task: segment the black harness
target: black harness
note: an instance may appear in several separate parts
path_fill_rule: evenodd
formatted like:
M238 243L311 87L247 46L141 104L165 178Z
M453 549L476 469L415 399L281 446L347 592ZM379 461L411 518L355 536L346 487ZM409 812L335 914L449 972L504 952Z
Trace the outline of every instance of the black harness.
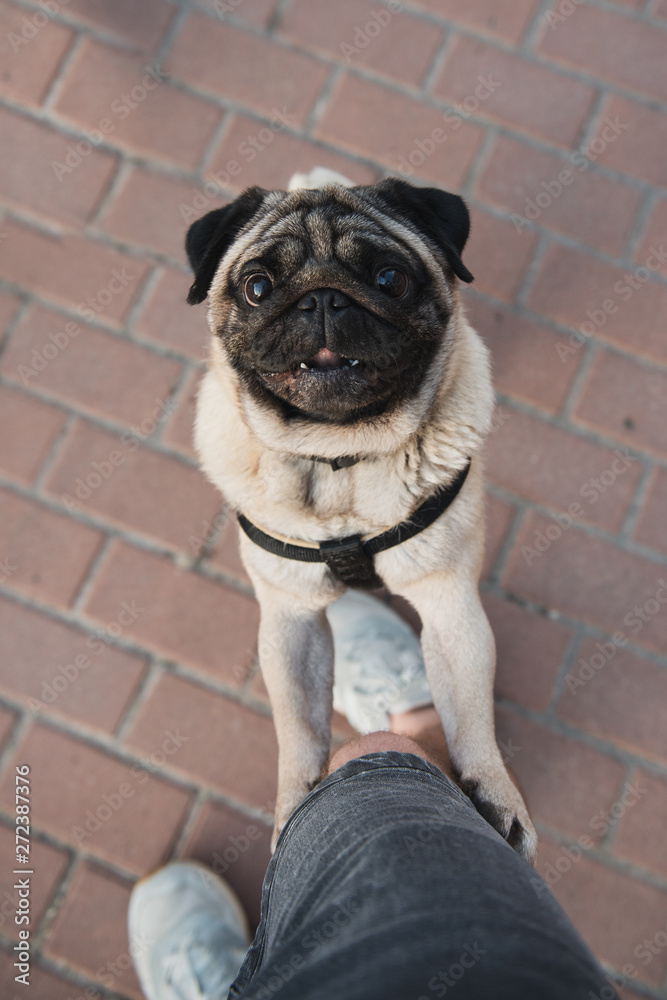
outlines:
M465 482L470 468L471 458L467 463L450 484L437 490L413 512L410 518L377 535L364 539L359 535L325 541L311 545L298 545L264 532L239 512L237 516L242 529L254 543L271 553L289 559L312 563L324 563L339 580L349 586L373 588L383 585L375 571L373 557L378 553L393 547L415 536L428 527L454 502ZM334 468L342 468L356 463L347 457L337 460L316 460L327 461ZM332 462L340 463L335 467Z

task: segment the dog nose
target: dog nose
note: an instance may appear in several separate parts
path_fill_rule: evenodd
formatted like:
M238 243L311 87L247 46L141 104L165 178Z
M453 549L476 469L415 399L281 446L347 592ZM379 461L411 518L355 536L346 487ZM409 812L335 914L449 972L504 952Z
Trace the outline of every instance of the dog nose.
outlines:
M352 301L346 294L334 289L318 289L304 295L297 303L297 308L303 311L316 311L341 310L352 305Z

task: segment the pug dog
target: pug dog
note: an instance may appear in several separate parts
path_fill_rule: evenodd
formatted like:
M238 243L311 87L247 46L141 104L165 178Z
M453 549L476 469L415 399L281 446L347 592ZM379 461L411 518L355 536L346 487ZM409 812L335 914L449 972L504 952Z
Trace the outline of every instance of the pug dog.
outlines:
M185 243L194 278L187 301L195 305L208 297L211 360L198 397L195 439L204 472L236 510L242 527L240 552L260 605L259 657L274 716L279 749L275 839L292 811L318 782L329 754L333 675L333 643L325 611L349 586L384 586L413 604L423 621L422 646L428 680L460 785L489 823L529 862L534 862L538 840L522 797L508 775L495 739L493 705L495 642L477 592L484 547L483 477L480 448L490 427L494 402L487 349L466 320L457 284L474 280L460 257L469 233L469 213L460 196L393 178L361 187L319 168L311 177L295 177L286 192L250 188L230 204L208 213L190 227Z

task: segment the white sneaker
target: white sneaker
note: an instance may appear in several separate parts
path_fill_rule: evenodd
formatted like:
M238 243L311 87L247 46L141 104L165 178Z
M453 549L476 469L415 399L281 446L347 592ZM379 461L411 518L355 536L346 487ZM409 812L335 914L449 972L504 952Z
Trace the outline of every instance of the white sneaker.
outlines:
M390 730L390 715L432 704L433 700L426 676L420 644L413 630L388 606L365 592L349 590L326 610L333 631L335 660L334 708L346 716L351 725L361 734Z
M250 943L247 921L237 897L224 881L203 865L189 861L174 861L138 882L132 891L128 914L130 949L143 992L148 1000L220 1000L225 997L243 962Z

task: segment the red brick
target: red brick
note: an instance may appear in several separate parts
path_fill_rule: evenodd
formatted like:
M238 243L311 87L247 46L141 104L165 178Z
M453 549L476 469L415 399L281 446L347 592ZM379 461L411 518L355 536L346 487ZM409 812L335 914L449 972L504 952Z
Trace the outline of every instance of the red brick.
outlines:
M0 705L0 749L3 748L12 730L17 718L15 714L4 707Z
M515 774L524 793L531 816L535 822L543 822L573 837L587 836L597 843L600 834L592 824L600 810L609 810L614 803L625 772L621 764L583 744L562 736L505 708L498 708L496 714L498 739L509 769Z
M335 88L323 117L316 130L318 136L381 162L408 179L414 176L433 181L443 187L456 189L460 187L481 142L482 129L465 121L459 128L448 127L443 114L430 109L419 102L364 79L346 75ZM430 143L434 151L426 155L418 146ZM435 131L440 142L434 142L432 136Z
M575 417L578 422L598 429L634 446L655 451L663 455L667 453L667 427L665 423L664 401L667 397L667 374L648 365L635 363L629 359L605 351L598 354L575 411Z
M239 529L236 517L233 511L229 511L227 516L227 520L222 531L220 538L211 557L212 564L218 567L228 574L249 584L250 580L241 560L239 550Z
M587 84L527 61L518 56L476 39L461 36L457 38L448 53L445 66L433 89L435 96L453 104L474 105L474 114L544 137L549 143L558 143L570 148L574 145L590 113L595 96L595 90ZM496 85L494 92L480 100L475 95L481 79L490 77Z
M92 3L88 0L68 0L66 16L71 19L112 34L132 48L144 51L154 48L163 36L174 15L172 8L160 0L143 0L139 7L134 0L117 0Z
M126 742L139 751L150 749L166 729L178 725L188 739L170 765L195 778L222 790L237 800L256 807L270 810L275 800L277 766L277 749L274 730L271 719L178 677L166 673L143 708Z
M597 159L598 164L638 177L651 183L663 186L667 185L667 163L663 154L667 140L667 121L663 111L652 109L626 98L610 95L604 105L594 139L604 133L607 119L618 120L629 127L623 135L629 136L628 141L619 140L609 143Z
M127 932L127 914L132 883L86 862L77 871L44 945L45 954L64 960L70 966L124 997L139 1000L143 998L133 966ZM74 994L75 1000L81 991Z
M198 309L188 305L186 301L189 288L193 280L190 274L185 274L166 268L151 294L136 327L138 335L155 341L185 356L200 361L206 356L210 334L207 322L205 305Z
M279 27L283 33L302 43L348 64L366 67L382 74L391 76L405 83L418 85L422 79L443 39L443 31L403 9L395 13L382 8L378 11L365 0L340 0L334 5L323 0L297 0L289 8ZM382 14L382 21L375 17L375 13Z
M588 169L582 171L579 159L576 166L569 160L533 148L511 138L500 136L497 140L485 172L478 185L478 193L487 202L514 213L519 219L514 221L519 228L529 227L527 218L615 255L622 255L628 235L632 228L643 196L636 188ZM547 207L541 210L539 201L545 202ZM609 211L610 204L614 204L614 212Z
M614 854L641 866L658 872L663 876L667 875L667 861L664 850L664 831L667 824L667 783L643 771L636 771L628 793L626 809L619 821L619 830L613 845Z
M0 685L10 696L25 701L34 711L53 712L113 732L136 693L146 667L146 660L111 646L112 637L107 634L101 639L55 621L39 613L7 601L0 601ZM118 607L112 625L118 626L118 616L125 610Z
M163 745L176 746L175 742L168 743L170 728L178 740L189 738L189 729L178 719L162 730L153 734L153 741L146 742L146 765L128 764L59 731L39 725L33 727L16 751L15 760L29 762L32 794L36 803L35 820L40 829L50 832L77 847L141 874L166 860L191 804L191 794L160 776L165 757L171 768L183 752L183 746L173 751L171 756L161 749ZM0 791L0 796L6 807L13 798L14 774L11 767Z
M71 980L67 981L59 976L54 975L52 971L46 971L38 966L33 956L30 974L30 1000L86 1000L81 993L81 988ZM13 966L14 954L0 952L0 988L9 988L14 986L14 977L16 970Z
M661 318L667 308L667 289L651 280L643 284L635 271L627 271L586 254L563 246L553 245L548 249L529 295L529 307L573 329L574 352L582 339L580 328L584 325L583 336L590 337L591 327L596 338L618 344L627 349L663 363L667 358L667 345ZM567 357L572 350L568 336L564 335L562 354Z
M201 668L230 683L240 683L255 646L258 623L258 613L255 603L248 598L220 584L177 568L167 560L119 544L103 569L87 607L87 613L103 622L113 619L123 601L136 601L143 612L127 631L136 639L167 655Z
M655 17L667 19L667 0L660 0L660 1L654 13Z
M64 500L68 507L100 516L118 526L142 533L176 548L188 548L188 537L198 529L201 520L214 517L220 505L219 495L196 469L144 446L137 447L136 439L127 440L101 431L80 420L71 430L47 483L46 490Z
M236 0L200 0L201 4L210 9L212 13L222 21L229 19L244 21L259 26L267 26L278 0L244 0L240 3Z
M492 495L487 493L485 501L486 509L486 541L484 567L482 573L482 578L487 578L491 573L506 538L516 512L514 507Z
M304 54L294 52L231 25L219 23L199 13L192 13L178 35L167 61L166 69L180 78L205 90L269 115L279 112L287 113L291 122L303 123L314 105L329 75L329 67Z
M27 484L33 482L63 427L65 420L64 412L3 385L0 389L0 468L10 477Z
M667 520L664 515L667 508L667 470L656 468L653 474L648 494L643 507L641 517L635 531L634 536L638 541L653 548L667 553Z
M185 263L185 235L190 223L210 209L220 207L221 201L206 198L196 186L158 174L150 173L138 168L133 170L126 182L106 212L101 224L105 231L122 241L148 248L181 264ZM193 207L193 200L203 198L209 202L203 210Z
M588 639L583 642L577 653L576 662L567 679L567 684L559 703L558 714L572 724L641 754L667 759L667 671L653 662L638 657L609 641Z
M193 438L197 395L201 378L201 371L196 371L189 378L177 409L165 428L162 439L165 444L182 452L190 458L197 459Z
M545 30L539 48L542 53L565 64L664 101L667 97L667 78L664 72L664 59L667 35L654 25L618 12L584 4L571 16L566 18L556 26L556 30Z
M147 264L126 256L99 243L74 235L57 236L34 228L6 222L3 227L8 236L1 242L3 275L5 279L19 284L58 303L93 311L98 318L119 321L124 318L142 283L147 270ZM120 282L121 290L110 293ZM117 273L125 276L119 279Z
M529 566L520 551L522 545L534 547L537 531L544 532L554 522L532 511L524 523L505 573L504 583L512 592L544 607L558 610L575 618L593 623L611 634L621 630L637 644L662 650L667 642L667 605L660 604L658 612L652 616L648 613L657 603L655 595L662 592L660 580L667 578L663 567L614 546L603 538L592 536L575 527L568 528L539 558L535 558ZM642 624L634 608L642 609L647 601L650 607L644 614L649 619Z
M296 171L306 173L316 166L328 167L359 184L375 183L378 179L378 172L349 158L339 155L299 137L289 134L285 130L278 131L245 116L237 116L227 130L211 164L208 174L224 187L237 192L251 185L257 185L270 189L285 189L291 177Z
M636 487L643 470L639 460L624 456L622 451L599 446L521 412L500 408L499 418L507 417L494 435L487 449L487 475L495 483L511 491L556 510L565 511L577 522L587 521L615 531L619 528L635 493Z
M569 628L548 618L531 613L510 602L487 593L483 595L483 602L496 639L497 661L495 687L496 694L535 711L544 711L549 705L558 671L573 634Z
M32 835L30 839L30 866L35 872L30 881L30 927L34 930L40 922L69 863L69 858L67 854L44 843ZM15 881L12 875L12 870L18 867L16 861L16 830L0 823L0 857L2 861L2 901L0 905L0 930L14 941L19 939L19 929L14 920L14 912L18 903L18 895L12 888ZM9 777L14 788L15 772L12 768Z
M634 950L647 938L652 939L657 932L663 930L667 921L667 893L605 866L585 856L574 863L553 886L554 894L576 927L601 960L637 979L656 985L660 985L667 969L667 953L663 950L647 965L639 960ZM551 864L555 870L557 862L562 858L561 866L565 867L570 859L564 847L543 836L540 840L540 867Z
M475 277L475 288L490 295L511 302L519 290L525 271L532 259L537 245L536 233L526 231L518 232L510 220L499 218L478 208L474 208L471 213L472 218L470 240L464 251L464 257L467 265Z
M186 856L204 863L223 878L236 892L253 927L259 923L262 882L270 859L271 829L256 819L225 806L208 802L205 807L185 849Z
M153 415L156 410L158 419L181 371L179 363L158 356L122 338L76 323L54 313L38 308L27 316L15 332L3 357L2 370L7 377L26 383L32 391L39 391L92 413L137 427L137 433L143 433L142 426L150 432L155 426ZM34 367L36 356L52 345L51 333L66 346L39 371ZM71 337L72 329L80 331Z
M69 168L63 174L58 168L68 155L67 146L77 144L53 129L30 120L3 108L0 112L0 128L3 134L3 142L0 148L0 196L6 204L41 214L70 226L79 226L87 220L109 182L118 163L113 156L95 151L80 159L79 167ZM16 155L17 148L21 150L21 157Z
M0 491L0 547L5 585L25 593L59 605L70 605L87 574L102 542L101 534L66 517L55 514L41 506L5 491ZM5 565L11 572L4 572Z
M450 21L457 22L483 32L499 36L511 42L519 42L537 6L536 0L468 0L464 5L454 0L412 0L411 6L419 6Z
M60 92L55 107L57 113L88 131L97 130L105 134L107 142L128 149L134 153L167 160L186 168L196 168L199 163L222 116L221 109L206 101L180 92L158 73L154 77L147 73L144 62L88 38L78 52L74 62L69 68L64 87Z
M643 265L652 252L658 248L664 247L665 237L667 230L667 198L658 200L652 213L642 242L635 254L635 259L639 265ZM656 272L667 278L667 262L663 262L661 267Z
M47 24L37 28L32 20L37 12L40 23L44 12L21 7L5 2L0 9L0 64L3 68L2 79L4 92L10 97L31 104L41 103L74 37L72 32L65 27L50 20Z
M466 298L466 309L469 319L491 350L494 385L501 392L530 403L550 413L558 413L565 400L573 378L581 361L581 355L576 352L564 358L562 364L554 365L556 346L562 337L535 321L520 315L498 304L490 304L472 296Z

